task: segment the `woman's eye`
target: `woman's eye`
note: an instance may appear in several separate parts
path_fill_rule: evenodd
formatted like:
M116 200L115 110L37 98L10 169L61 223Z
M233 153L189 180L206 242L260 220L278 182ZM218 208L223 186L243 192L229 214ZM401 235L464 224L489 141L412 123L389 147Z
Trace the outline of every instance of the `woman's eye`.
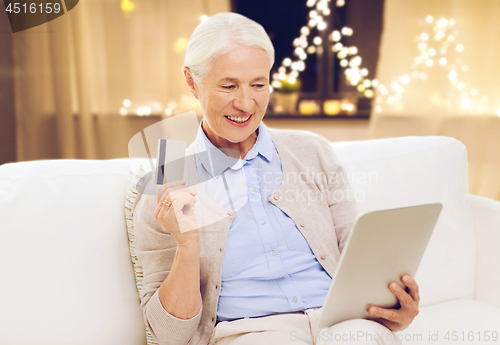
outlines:
M265 86L262 84L257 84L253 86L255 86L255 87L259 88L263 88Z
M234 88L236 86L232 85L223 85L222 87L225 89L229 90Z

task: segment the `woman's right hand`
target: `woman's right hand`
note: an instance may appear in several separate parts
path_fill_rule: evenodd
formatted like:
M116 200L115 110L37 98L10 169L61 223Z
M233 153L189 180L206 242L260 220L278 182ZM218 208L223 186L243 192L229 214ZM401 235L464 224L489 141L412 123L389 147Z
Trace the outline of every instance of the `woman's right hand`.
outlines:
M196 192L192 187L186 187L179 189L174 187L180 187L186 185L186 181L181 180L168 183L160 187L157 199L157 206L154 213L154 216L166 230L169 233L174 237L178 245L182 245L195 240L197 241L199 237L198 227L194 213L194 205L197 201Z

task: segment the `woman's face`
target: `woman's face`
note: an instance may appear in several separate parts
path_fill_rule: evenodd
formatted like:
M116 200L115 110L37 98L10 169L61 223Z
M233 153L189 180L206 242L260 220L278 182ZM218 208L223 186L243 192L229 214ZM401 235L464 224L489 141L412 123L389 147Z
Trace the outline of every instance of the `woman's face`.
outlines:
M209 72L204 76L200 82L194 85L194 94L199 101L204 115L203 128L208 137L216 147L238 148L241 153L243 147L252 147L256 137L256 130L265 114L268 105L270 93L269 87L270 61L264 50L260 48L244 46L238 46L237 48L213 61Z

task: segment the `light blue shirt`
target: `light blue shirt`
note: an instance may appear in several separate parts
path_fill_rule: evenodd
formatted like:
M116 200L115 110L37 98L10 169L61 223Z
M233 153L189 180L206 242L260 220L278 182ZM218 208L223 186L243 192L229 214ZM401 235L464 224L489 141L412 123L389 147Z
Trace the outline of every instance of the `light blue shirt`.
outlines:
M322 306L332 279L319 263L294 221L268 200L271 194L280 187L282 179L281 160L266 126L261 122L258 128L258 136L254 145L243 159L228 159L226 155L212 144L203 131L201 122L194 144L197 171L205 189L214 202L223 207L237 211L236 215L230 227L225 250L222 271L222 281L216 319L222 321L246 317L262 316L280 312L298 311L310 308Z

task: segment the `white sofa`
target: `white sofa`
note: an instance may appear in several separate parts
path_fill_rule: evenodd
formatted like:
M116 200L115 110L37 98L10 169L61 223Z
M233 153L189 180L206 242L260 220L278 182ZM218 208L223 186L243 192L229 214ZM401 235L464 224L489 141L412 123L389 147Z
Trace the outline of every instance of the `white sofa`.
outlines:
M138 345L146 343L145 330L129 252L124 212L124 199L131 162L127 159L110 160L62 160L22 162L0 165L0 193L2 274L0 280L0 345ZM443 202L444 208L416 277L421 289L421 312L410 327L399 334L405 344L500 344L500 202L469 195L467 187L467 159L465 147L457 140L446 137L405 137L366 141L333 143L333 147L346 169L363 211L367 211L433 202Z

